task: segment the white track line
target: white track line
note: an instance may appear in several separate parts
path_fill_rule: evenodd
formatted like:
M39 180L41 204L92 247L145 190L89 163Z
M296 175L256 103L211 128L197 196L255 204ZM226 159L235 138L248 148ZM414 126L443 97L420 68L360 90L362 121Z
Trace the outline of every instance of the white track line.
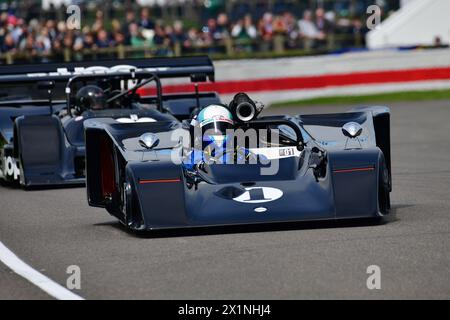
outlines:
M11 251L0 241L0 260L13 271L41 289L51 296L59 300L84 300L83 298L75 294L34 269L23 261L18 257Z

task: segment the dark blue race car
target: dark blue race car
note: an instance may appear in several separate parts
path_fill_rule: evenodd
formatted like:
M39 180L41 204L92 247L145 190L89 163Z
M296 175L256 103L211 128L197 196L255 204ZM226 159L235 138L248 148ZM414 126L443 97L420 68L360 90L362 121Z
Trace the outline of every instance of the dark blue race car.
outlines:
M158 108L149 122L124 123L110 117L91 119L85 121L87 186L88 201L91 206L104 208L131 230L149 230L315 220L326 220L356 218L379 218L389 213L391 185L390 134L390 113L387 107L367 107L335 114L261 116L261 106L243 93L238 93L228 106L217 102L193 110L190 117L181 121L168 110Z
M82 62L76 63L0 66L0 180L26 187L85 184L85 151L84 122L88 119L107 117L122 122L142 122L156 114L169 114L179 120L189 117L193 109L220 101L217 94L204 92L162 95L160 79L167 78L190 78L192 82L214 81L214 69L209 57L194 57L190 58L164 58ZM138 90L145 85L154 87L155 95L141 96Z

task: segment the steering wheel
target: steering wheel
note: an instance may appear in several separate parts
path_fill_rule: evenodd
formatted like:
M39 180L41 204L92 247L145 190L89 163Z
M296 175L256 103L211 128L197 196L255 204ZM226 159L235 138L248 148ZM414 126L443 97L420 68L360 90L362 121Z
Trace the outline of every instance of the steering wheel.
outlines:
M134 88L132 88L125 91L124 91L112 96L112 97L107 100L107 102L108 104L117 103L117 101L119 101L125 98L130 94L133 92L133 93L137 90ZM117 90L112 91L115 92L119 90Z
M216 163L220 163L223 159L225 157L229 156L233 158L233 163L239 163L237 164L246 163L257 163L258 159L257 155L248 149L238 146L236 146L233 150L229 150L225 149L221 151L213 156L206 151L203 155L207 157L205 163L209 164ZM229 159L225 161L230 161Z
M121 94L122 94L122 91L118 89L117 89L110 91L109 97L117 97L113 100L110 98L107 99L107 104L109 108L116 109L120 109L124 107L124 105L127 105L128 101L126 101L127 99L126 100L127 97L122 96L118 97Z

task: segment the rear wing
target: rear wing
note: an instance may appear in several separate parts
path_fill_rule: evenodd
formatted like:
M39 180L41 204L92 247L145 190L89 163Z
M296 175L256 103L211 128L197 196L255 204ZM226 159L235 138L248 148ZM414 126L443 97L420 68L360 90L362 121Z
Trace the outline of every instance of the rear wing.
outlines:
M214 81L214 67L212 62L208 56L195 56L193 57L159 58L137 59L111 60L88 61L84 62L55 63L33 64L5 65L0 66L0 84L25 83L32 83L44 81L66 82L71 78L77 75L100 74L105 74L119 72L146 71L154 74L160 78L189 78L193 82L199 82Z

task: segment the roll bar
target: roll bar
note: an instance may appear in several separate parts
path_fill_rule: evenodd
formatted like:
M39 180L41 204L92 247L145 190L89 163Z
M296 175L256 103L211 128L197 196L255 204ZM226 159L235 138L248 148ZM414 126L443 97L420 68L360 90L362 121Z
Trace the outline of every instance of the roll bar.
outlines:
M144 80L132 88L120 93L113 97L108 100L109 102L126 95L131 92L134 92L145 85L155 80L156 86L156 90L157 94L156 101L158 111L163 112L162 95L162 87L161 82L159 78L155 73L146 71L139 71L131 70L128 72L118 72L103 74L105 73L94 74L78 75L71 78L68 81L65 89L66 97L66 107L70 116L73 116L72 111L71 101L72 85L77 82L82 81L88 81L97 79L101 79L110 78L113 80Z

